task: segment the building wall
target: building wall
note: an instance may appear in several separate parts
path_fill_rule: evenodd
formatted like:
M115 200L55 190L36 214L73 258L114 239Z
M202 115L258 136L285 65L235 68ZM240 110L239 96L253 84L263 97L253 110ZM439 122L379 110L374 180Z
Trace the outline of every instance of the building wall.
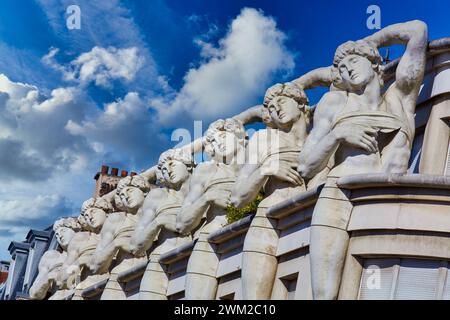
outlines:
M431 42L425 79L419 97L415 116L416 130L408 173L404 175L368 175L342 177L337 182L339 187L347 192L351 206L351 216L348 227L350 238L339 295L339 299L450 299L450 86L450 49L438 46ZM324 187L318 186L293 198L284 200L268 209L267 215L275 221L274 227L278 236L276 247L277 267L272 293L272 299L312 299L309 242L310 223L315 204ZM241 299L241 262L243 242L252 217L248 217L210 235L208 239L220 260L216 275L218 283L216 299ZM195 242L174 249L162 255L159 261L169 280L166 295L168 299L183 299L184 295L187 264ZM117 280L124 289L125 298L136 299L138 285L142 277L142 268L122 271L127 275L118 275ZM89 292L94 293L90 298L95 299L99 297L105 285L98 281Z
M399 178L388 176L383 177L377 176L375 180L365 177L351 181L342 181L341 188L348 190L353 208L348 230L351 236L339 298L344 299L412 299L417 298L448 299L450 295L449 263L450 259L450 176L450 120L450 52L440 51L430 52L424 83L420 93L416 110L416 130L408 175ZM277 252L278 265L271 299L312 299L309 253L309 233L311 217L322 186L318 186L293 199L289 199L269 209L268 215L275 220L278 237ZM220 261L216 277L219 283L216 299L240 299L241 281L240 277L242 246L245 236L245 227L236 234L234 225L226 230L220 230L219 235L211 235L209 241L213 244ZM170 280L167 294L170 299L182 299L184 295L184 283L189 250L180 251L175 249L164 256L165 269ZM380 281L372 283L374 274L379 275Z

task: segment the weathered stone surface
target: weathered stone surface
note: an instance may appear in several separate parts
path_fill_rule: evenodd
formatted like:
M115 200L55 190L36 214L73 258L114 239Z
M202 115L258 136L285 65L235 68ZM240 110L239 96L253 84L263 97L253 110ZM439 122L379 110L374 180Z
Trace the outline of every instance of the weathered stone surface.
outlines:
M438 282L426 295L442 300L449 284L444 283L450 257L449 138L450 64L448 38L427 43L426 25L418 20L387 27L359 41L345 43L338 48L332 66L316 69L286 84L277 84L267 90L263 105L255 106L232 118L214 122L204 137L183 148L168 151L162 154L158 165L135 177L123 177L116 190L100 198L90 199L83 206L80 217L57 220L54 229L60 246L59 251L48 251L40 261L39 274L30 292L33 299L42 299L51 294L51 299L220 299L363 299L369 297L364 286L365 272L373 266L392 266L388 298L399 298L405 276L404 268L424 262L426 271L434 272L430 266L440 263ZM252 201L262 189L264 197L255 213L229 226L226 220L226 208L230 203L239 208ZM383 66L378 49L393 43L407 44L406 53L399 59ZM311 111L304 91L319 86L330 87L314 110L313 127L309 128ZM247 143L243 124L263 121L268 127L257 131ZM204 147L212 159L195 167L191 152L199 152ZM150 184L157 181L158 187L150 190ZM424 289L417 285L419 297Z

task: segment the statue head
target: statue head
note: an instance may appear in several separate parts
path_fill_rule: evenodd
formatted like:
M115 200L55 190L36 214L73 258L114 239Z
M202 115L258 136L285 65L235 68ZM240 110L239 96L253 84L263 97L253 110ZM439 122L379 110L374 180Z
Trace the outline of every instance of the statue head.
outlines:
M69 217L67 218L62 218L58 220L54 223L53 228L57 240L60 245L63 249L66 249L76 232L80 232L82 228L76 217Z
M125 177L120 180L117 186L116 191L115 198L114 196L116 207L128 213L136 213L138 209L142 206L146 195L150 189L150 184L144 177L139 175Z
M90 198L83 203L80 214L78 220L83 229L89 231L98 233L101 229L106 219L108 213L113 212L113 207L111 203L103 198Z
M267 126L280 129L289 127L299 119L303 113L306 124L309 124L311 116L310 108L308 106L308 99L305 93L299 87L292 83L287 83L285 84L278 84L273 86L267 91L264 99L262 119Z
M218 162L228 163L233 160L239 150L245 149L246 142L248 138L243 124L238 120L230 118L224 120L220 119L212 123L209 127L205 135L205 152L213 159Z
M332 70L333 79L333 83L338 87L344 88L351 92L361 91L376 77L381 86L383 84L381 66L382 59L377 48L367 41L361 40L357 41L349 41L342 44L337 48L334 58Z
M192 155L189 153L179 149L169 149L161 154L159 160L158 165L158 169L157 173L158 179L162 184L170 188L177 188L187 180L192 172L194 166L194 161Z

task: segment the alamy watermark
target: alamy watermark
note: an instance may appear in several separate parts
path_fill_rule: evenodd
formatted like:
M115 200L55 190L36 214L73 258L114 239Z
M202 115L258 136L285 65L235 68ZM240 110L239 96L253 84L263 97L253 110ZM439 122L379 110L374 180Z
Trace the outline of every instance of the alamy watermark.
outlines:
M66 12L67 17L66 20L66 25L69 30L80 30L81 28L81 8L77 5L71 5L67 7Z
M377 30L381 29L381 8L377 5L371 5L367 7L366 13L370 15L367 19L366 21L366 25L369 30Z
M366 289L371 290L377 290L381 289L381 270L379 266L375 265L372 265L365 269L364 272L366 274L365 281L360 285L365 286Z

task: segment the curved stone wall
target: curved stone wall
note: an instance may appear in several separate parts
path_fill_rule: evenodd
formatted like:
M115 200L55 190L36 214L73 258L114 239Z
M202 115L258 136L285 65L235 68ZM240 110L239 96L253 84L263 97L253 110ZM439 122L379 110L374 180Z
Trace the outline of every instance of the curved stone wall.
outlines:
M350 219L346 228L349 238L338 295L338 299L450 299L450 67L450 40L446 38L430 42L425 77L420 91L414 120L416 129L407 174L376 174L348 175L337 179L333 187L345 197L331 200L345 200ZM253 225L269 230L272 238L270 260L276 262L273 280L265 288L271 288L271 299L313 299L310 246L312 218L318 199L335 196L329 192L330 185L310 183L306 192L304 186L275 195L258 208L264 208L264 216L259 212L222 228L216 227L224 221L213 220L213 231L199 240L198 228L184 238L161 228L162 223L158 222L154 245L146 251L155 250L149 260L142 255L136 256L134 249L120 247L113 257L107 273L81 272L76 280L77 286L71 289L53 290L51 299L136 299L148 296L164 299L184 299L189 262L194 248L201 249L199 243L208 247L208 254L218 261L214 274L201 274L217 282L214 298L225 300L242 299L245 291L242 284L244 243ZM146 197L150 187L134 182L131 178L125 183L141 190ZM159 274L151 285L143 284L147 273ZM168 203L166 207L180 209L181 203ZM136 212L124 216L131 225ZM388 66L393 74L396 66L394 61ZM230 183L228 175L217 183ZM206 209L203 219L212 213ZM162 160L178 156L174 153ZM109 214L108 205L102 207ZM259 272L257 263L253 272ZM265 247L262 240L258 245ZM200 266L202 261L195 261Z

